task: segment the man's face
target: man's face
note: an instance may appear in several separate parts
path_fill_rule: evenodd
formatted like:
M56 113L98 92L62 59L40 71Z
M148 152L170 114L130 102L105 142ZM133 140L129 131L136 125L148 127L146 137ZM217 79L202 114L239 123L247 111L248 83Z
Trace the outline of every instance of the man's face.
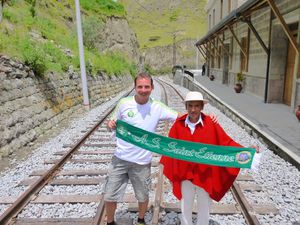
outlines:
M153 86L151 84L151 80L146 78L141 78L136 80L136 84L135 88L136 92L136 97L138 101L138 103L142 104L147 102L149 99L149 97L153 89Z
M198 121L202 110L203 108L203 101L190 101L186 102L186 108L188 112L190 122L194 123Z

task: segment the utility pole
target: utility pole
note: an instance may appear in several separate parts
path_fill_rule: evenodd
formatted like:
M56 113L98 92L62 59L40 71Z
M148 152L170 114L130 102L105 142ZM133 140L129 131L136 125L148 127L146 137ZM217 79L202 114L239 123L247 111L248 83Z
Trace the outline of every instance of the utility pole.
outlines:
M170 34L172 34L173 40L173 54L172 52L173 56L173 66L177 65L176 64L176 50L177 52L176 45L176 39L177 35L179 35L183 34L183 31L185 30L176 30L172 32L167 32Z
M173 36L173 68L176 64L176 33L174 33Z
M83 40L82 33L81 21L80 8L79 0L75 0L76 10L76 16L77 28L78 44L79 48L80 64L81 73L82 85L83 99L83 103L85 108L89 109L90 105L89 102L88 89L87 85L86 72L84 56Z
M199 51L197 47L195 48L196 50L196 70L198 70L199 66ZM196 41L200 39L199 38L198 36Z

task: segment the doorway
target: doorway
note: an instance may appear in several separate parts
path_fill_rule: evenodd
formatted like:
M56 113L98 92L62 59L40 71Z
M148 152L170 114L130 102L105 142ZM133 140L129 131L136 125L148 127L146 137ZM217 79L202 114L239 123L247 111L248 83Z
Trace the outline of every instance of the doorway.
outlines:
M286 67L284 83L283 102L285 104L289 106L291 106L292 91L293 85L293 78L295 62L296 52L289 40L288 45L288 50ZM296 24L293 26L292 24L291 29L292 33L295 39L297 40L297 34L298 24Z
M226 52L229 52L229 44L225 44L224 46L226 50L227 51L224 51L223 58L223 76L222 83L227 85L228 83L228 79L229 63L229 56Z

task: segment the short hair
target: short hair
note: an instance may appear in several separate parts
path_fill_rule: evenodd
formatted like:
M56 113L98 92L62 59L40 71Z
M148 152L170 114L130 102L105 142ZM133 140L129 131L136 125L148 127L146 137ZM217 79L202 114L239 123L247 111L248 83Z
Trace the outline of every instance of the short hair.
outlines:
M138 79L144 79L142 78L146 79L150 79L152 88L153 86L153 80L150 74L149 74L145 72L142 72L140 73L135 77L134 82L135 87L136 85L136 83Z

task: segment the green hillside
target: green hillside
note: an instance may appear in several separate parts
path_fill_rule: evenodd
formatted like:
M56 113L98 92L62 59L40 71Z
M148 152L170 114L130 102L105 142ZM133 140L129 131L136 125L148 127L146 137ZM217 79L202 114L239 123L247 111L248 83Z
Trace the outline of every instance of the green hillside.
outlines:
M120 0L126 9L127 13L127 17L131 26L137 35L141 48L147 48L157 46L165 46L173 43L173 36L176 35L176 41L179 41L183 39L196 39L204 35L207 29L206 20L206 15L204 9L207 0Z
M36 75L41 75L48 71L63 72L67 70L70 65L78 69L79 65L78 49L76 27L76 21L75 4L74 0L65 0L61 1L53 0L4 0L4 6L2 12L3 19L0 23L0 53L20 60L33 69ZM124 17L126 13L122 5L111 0L80 0L82 15L84 39L85 53L87 65L93 65L93 71L88 71L94 74L98 71L103 71L109 74L119 74L125 71L129 71L133 73L134 67L128 60L121 55L112 53L100 54L94 45L97 40L97 33L101 31L101 27L107 16Z

